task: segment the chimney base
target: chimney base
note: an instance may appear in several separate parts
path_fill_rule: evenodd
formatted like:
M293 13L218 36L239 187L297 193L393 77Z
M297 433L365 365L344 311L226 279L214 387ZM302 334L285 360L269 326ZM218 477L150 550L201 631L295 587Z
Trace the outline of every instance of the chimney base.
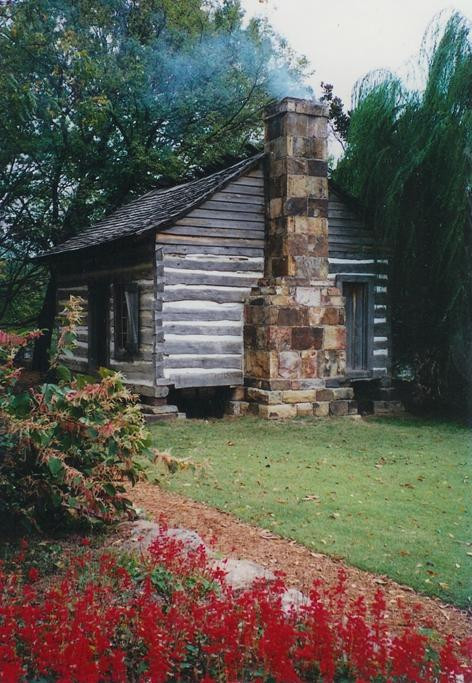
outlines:
M289 418L297 416L357 415L357 406L353 398L353 388L342 386L345 382L345 347L346 341L344 301L339 290L328 281L303 281L299 284L292 278L281 278L276 282L268 283L263 280L252 292L245 306L244 346L245 350L245 397L239 409L266 418Z

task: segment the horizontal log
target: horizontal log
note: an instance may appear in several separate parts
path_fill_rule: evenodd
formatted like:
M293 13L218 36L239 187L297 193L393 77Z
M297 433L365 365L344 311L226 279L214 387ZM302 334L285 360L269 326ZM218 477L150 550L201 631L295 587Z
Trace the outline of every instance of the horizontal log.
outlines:
M341 238L343 237L348 240L360 240L358 239L366 240L370 242L374 241L374 237L373 234L361 229L351 230L343 225L332 225L330 221L329 226L329 239L332 239L334 237Z
M165 307L162 316L163 322L180 321L220 321L225 320L238 321L242 321L243 311L242 303L238 308L217 310L206 308L201 309L187 308L171 309Z
M241 385L243 382L243 374L239 371L223 371L212 370L207 373L202 372L198 373L182 373L165 371L165 375L176 388L204 387L213 386L228 386Z
M351 220L356 220L359 224L364 222L361 216L356 214L348 209L347 209L345 205L329 200L328 207L328 216L335 218L345 218Z
M239 190L234 191L230 190L228 185L228 187L220 191L212 196L212 201L225 202L227 201L239 204L241 203L245 204L246 203L250 205L264 206L264 196L263 192L257 193L246 193Z
M198 258L190 256L184 259L180 256L170 255L166 255L164 259L164 268L168 267L180 269L196 270L203 269L226 272L239 271L250 272L259 274L263 272L263 259L249 260L248 258L238 257L224 259L209 258L205 256Z
M362 246L356 249L352 244L346 245L329 243L329 258L334 258L357 259L355 258L370 259L379 257L379 250L373 244L366 247Z
M220 229L225 228L232 230L255 230L264 231L265 223L263 219L259 220L245 220L240 217L235 217L235 220L221 218L216 215L213 217L202 217L194 216L195 212L192 212L185 217L176 221L174 225L166 230L172 229L175 226L201 227L206 229L211 228L216 228Z
M147 262L142 264L138 264L131 266L121 266L117 263L116 267L111 267L104 269L89 271L85 271L78 273L73 271L68 274L64 273L61 276L61 282L66 282L72 284L80 284L84 282L95 282L104 279L110 279L108 280L128 278L131 280L149 274L152 276L152 262Z
M233 181L226 186L225 191L226 192L234 193L244 195L250 195L264 198L264 188L262 183L258 185L244 185Z
M206 369L219 368L242 370L242 354L222 354L206 355L174 354L169 356L164 356L164 367L172 369L193 368L202 368Z
M259 274L255 275L248 275L244 274L240 275L228 274L214 274L210 271L203 271L195 272L183 270L177 270L165 268L165 281L166 285L179 284L185 284L210 285L234 287L242 287L248 290L255 285L260 277Z
M233 302L243 302L248 295L250 290L228 288L202 287L195 286L191 287L173 288L170 286L164 290L163 300L166 302L187 301L199 300L204 301L210 301L218 303Z
M215 338L210 341L202 335L201 340L196 337L184 337L181 339L174 338L170 339L166 338L165 345L165 354L201 354L205 355L210 354L235 354L242 353L243 344L242 339L228 338Z
M385 265L376 263L372 264L365 264L352 262L348 264L329 264L329 272L337 274L340 273L366 274L372 275L375 277L380 274L384 274L389 267Z
M189 218L197 218L205 220L213 220L218 221L222 220L236 222L249 222L264 223L264 213L263 209L258 211L253 210L251 211L232 210L226 205L218 205L210 207L207 206L209 202L206 203L206 204L194 210L187 214Z
M354 222L365 227L367 227L362 217L350 211L345 208L339 208L338 206L334 206L330 201L328 207L328 217L331 219L352 222Z
M221 246L221 244L195 245L197 244L173 244L161 246L164 256L169 255L175 257L180 257L193 254L214 256L219 255L227 257L242 257L259 258L263 260L263 248L257 247Z
M244 218L248 215L252 215L257 217L264 216L265 211L265 207L262 201L256 204L245 201L231 201L223 196L224 197L215 197L201 205L200 210L210 210L214 212L236 215L244 214ZM192 212L193 215L196 212Z
M253 249L263 249L265 245L264 239L248 239L237 237L226 238L220 237L217 241L210 236L195 236L160 233L158 233L157 238L158 242L164 244L177 244L198 245L213 246L218 249L225 246L238 247L241 254L244 248L249 247Z
M168 235L175 235L184 236L189 240L202 237L206 240L212 239L216 241L220 242L220 238L228 237L232 239L237 238L241 238L247 240L250 244L250 240L258 242L264 240L264 231L253 229L244 230L240 229L218 228L204 228L197 226L196 227L188 226L175 225L169 228Z
M180 323L165 321L163 327L165 334L180 335L220 335L242 337L243 330L242 327L242 321L236 321L236 324L205 324L201 321L192 321L192 324L185 324L185 321Z
M259 187L263 189L264 185L263 179L262 175L258 177L254 177L249 175L244 175L231 182L239 186L252 186Z

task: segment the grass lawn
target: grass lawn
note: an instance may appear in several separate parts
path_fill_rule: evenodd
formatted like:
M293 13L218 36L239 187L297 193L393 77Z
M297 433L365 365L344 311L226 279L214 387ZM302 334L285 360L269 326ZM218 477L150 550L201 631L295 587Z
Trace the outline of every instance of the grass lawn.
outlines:
M348 563L373 572L385 574L420 591L464 607L472 605L472 528L471 524L472 432L453 423L421 421L413 418L372 419L356 422L346 419L315 420L306 419L284 422L271 422L248 418L203 421L192 420L157 424L152 427L156 446L179 457L190 456L194 461L208 463L202 473L180 472L166 481L169 488L232 513L240 518L302 543L316 551L345 558Z

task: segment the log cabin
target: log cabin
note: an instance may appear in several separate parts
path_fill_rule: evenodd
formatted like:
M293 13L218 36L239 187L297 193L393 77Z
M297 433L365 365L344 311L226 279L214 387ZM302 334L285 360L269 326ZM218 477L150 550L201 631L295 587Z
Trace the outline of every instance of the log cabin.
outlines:
M327 106L308 100L287 97L265 109L265 150L211 175L167 189L155 189L116 210L95 225L43 254L58 283L58 307L73 293L85 299L84 323L79 328L77 349L67 362L73 371L92 372L102 365L121 372L150 419L171 418L196 401L203 413L213 394L218 405L234 416L249 413L266 418L290 418L298 415L337 416L358 414L358 409L382 412L399 408L391 384L391 348L388 297L388 251L364 222L362 209L327 177Z

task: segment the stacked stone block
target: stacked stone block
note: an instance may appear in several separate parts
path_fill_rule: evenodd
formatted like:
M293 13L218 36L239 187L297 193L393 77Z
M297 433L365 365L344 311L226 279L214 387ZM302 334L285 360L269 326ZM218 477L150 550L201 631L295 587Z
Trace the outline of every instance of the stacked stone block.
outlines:
M298 415L349 415L357 412L351 388L342 386L345 373L345 348L346 338L344 301L340 291L328 281L328 222L327 139L327 107L311 101L287 98L267 109L266 118L266 218L267 230L264 279L252 291L245 308L244 348L246 389L244 400L231 403L232 413L251 412L267 418L294 417Z

